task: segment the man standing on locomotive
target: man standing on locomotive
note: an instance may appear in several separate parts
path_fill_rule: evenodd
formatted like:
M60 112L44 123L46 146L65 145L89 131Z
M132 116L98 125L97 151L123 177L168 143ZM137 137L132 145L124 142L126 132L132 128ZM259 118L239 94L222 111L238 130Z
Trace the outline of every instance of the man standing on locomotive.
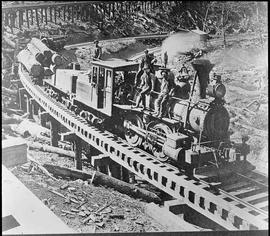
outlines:
M145 97L149 92L153 91L153 82L155 78L154 74L152 74L148 65L146 64L143 69L144 71L143 75L141 77L141 83L140 88L142 89L137 98L136 104L135 108L138 108L140 104L141 100L142 101L143 107L144 110L146 106L145 101Z
M101 58L102 53L102 49L100 45L99 47L99 41L97 40L94 41L95 45L94 57L94 61L96 59L100 60Z
M170 95L171 97L175 89L175 86L174 81L169 78L168 69L164 68L162 68L161 71L162 80L161 85L161 90L157 99L155 103L155 112L153 115L153 116L157 116L158 118L162 118L164 115L165 106L169 98Z
M139 77L140 78L144 71L144 69L143 69L146 64L150 69L150 72L154 74L154 70L153 65L156 61L156 60L150 53L149 55L149 51L147 49L143 52L146 54L142 57L140 64L139 70L136 75L135 80L135 85L137 85L138 81Z

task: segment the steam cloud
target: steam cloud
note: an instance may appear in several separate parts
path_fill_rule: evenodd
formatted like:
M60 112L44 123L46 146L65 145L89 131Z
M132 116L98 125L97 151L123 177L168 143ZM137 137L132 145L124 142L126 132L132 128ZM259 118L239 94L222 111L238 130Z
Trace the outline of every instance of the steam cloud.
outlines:
M191 49L200 48L202 47L200 40L198 36L190 32L186 33L187 32L181 32L179 33L173 34L163 41L162 48L162 54L167 51L168 57L168 62L172 62L174 58L180 54L185 53L191 50Z

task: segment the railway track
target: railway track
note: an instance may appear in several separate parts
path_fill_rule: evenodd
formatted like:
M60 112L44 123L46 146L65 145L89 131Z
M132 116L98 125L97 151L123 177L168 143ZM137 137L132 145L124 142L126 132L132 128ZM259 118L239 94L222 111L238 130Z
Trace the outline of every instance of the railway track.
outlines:
M168 35L167 33L158 34L154 33L152 34L142 35L134 37L116 38L112 39L100 40L100 42L107 43L112 42L119 41L123 42L133 40L153 39L160 38L164 38L164 39L169 36ZM77 47L88 46L94 43L94 41L90 42L80 43L77 44L67 45L63 48L67 49L71 49Z
M221 182L217 184L215 180L211 177L204 179L199 180L210 184L214 183L216 191L225 197L227 196L229 201L234 205L238 206L239 208L247 210L250 213L254 215L254 217L258 216L259 217L267 222L268 222L268 183L268 177L262 174L255 171L253 171L246 173L242 173L232 172L230 176L226 176L226 178L221 179Z
M26 71L22 70L21 64L19 67L19 75L24 87L31 97L55 119L71 131L88 143L92 145L118 163L137 175L175 198L183 200L189 206L230 231L239 229L243 230L264 229L268 229L268 217L262 209L255 204L248 206L249 201L245 198L241 198L232 192L226 191L220 187L218 192L212 189L207 181L188 177L176 168L168 164L163 163L157 160L151 155L139 149L130 146L123 140L109 132L100 130L93 126L88 124L83 118L77 116L61 104L51 98L44 92L44 88L33 84L29 75ZM223 184L224 188L229 185ZM245 180L250 177L245 176ZM243 201L246 203L244 206Z

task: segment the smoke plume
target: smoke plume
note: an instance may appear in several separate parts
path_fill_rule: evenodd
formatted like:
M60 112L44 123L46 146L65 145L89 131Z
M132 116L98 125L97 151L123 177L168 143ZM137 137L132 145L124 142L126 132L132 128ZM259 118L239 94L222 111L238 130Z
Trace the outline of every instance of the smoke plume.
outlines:
M174 58L178 56L180 54L185 53L193 49L202 47L200 40L198 36L190 32L186 33L187 32L180 32L170 36L166 39L163 41L162 48L162 54L167 51L168 57L168 62L172 62Z

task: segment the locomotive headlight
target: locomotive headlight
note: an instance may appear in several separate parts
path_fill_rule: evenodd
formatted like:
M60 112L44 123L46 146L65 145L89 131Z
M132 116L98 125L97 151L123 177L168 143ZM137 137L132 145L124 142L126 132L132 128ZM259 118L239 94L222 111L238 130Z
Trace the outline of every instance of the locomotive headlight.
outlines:
M215 97L218 98L223 98L225 96L226 92L226 86L225 88L224 84L217 84L215 88Z

